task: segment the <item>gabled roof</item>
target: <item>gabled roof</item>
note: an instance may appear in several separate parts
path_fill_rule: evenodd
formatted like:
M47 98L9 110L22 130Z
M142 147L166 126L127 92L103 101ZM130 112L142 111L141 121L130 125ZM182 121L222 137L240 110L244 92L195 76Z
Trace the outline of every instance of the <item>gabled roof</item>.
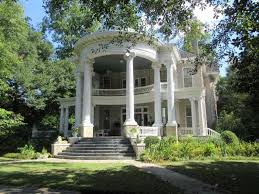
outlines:
M181 58L183 59L187 58L191 58L196 57L196 55L192 53L179 49L178 50L178 51L180 55Z

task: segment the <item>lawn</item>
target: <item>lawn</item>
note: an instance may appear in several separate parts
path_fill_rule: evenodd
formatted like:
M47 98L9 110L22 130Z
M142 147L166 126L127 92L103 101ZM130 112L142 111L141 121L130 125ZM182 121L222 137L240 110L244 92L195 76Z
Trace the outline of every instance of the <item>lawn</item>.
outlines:
M12 159L4 157L0 157L0 162L13 161L15 159Z
M216 186L219 190L222 188L236 194L259 194L259 185L258 187L259 179L259 160L255 161L251 160L235 160L230 161L195 161L175 162L162 164L166 167L175 171L198 179Z
M120 163L115 164L109 163L61 163L39 162L28 162L24 163L1 164L0 169L0 183L4 185L8 185L21 186L25 185L30 186L54 188L58 189L77 190L85 193L93 191L101 191L121 193L147 193L181 193L178 189L159 179L153 175L145 173L133 166Z

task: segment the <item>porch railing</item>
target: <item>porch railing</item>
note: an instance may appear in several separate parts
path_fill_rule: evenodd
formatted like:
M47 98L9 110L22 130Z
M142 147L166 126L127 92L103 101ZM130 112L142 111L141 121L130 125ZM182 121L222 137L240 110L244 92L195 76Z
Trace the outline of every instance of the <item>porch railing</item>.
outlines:
M125 96L126 94L126 89L124 88L122 89L93 89L92 91L92 95L95 96Z
M207 135L210 136L220 136L220 133L219 133L212 129L208 128L206 128L207 131Z
M191 135L193 135L193 129L191 128L183 127L179 127L178 132L180 136Z
M95 96L125 96L126 94L126 89L124 88L120 88L122 89L93 89L92 91L92 95ZM138 87L134 88L134 93L135 95L147 93L151 92L154 86L153 85L152 83L151 85L140 87Z
M160 136L160 127L152 127L144 126L140 126L140 137L155 136Z

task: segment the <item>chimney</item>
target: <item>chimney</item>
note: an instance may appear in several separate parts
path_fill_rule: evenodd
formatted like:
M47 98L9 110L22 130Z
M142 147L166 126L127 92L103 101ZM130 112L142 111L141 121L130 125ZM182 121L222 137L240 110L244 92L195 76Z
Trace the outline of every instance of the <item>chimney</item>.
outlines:
M192 51L195 55L199 56L199 49L198 44L198 40L196 39L197 40L193 40L192 43Z

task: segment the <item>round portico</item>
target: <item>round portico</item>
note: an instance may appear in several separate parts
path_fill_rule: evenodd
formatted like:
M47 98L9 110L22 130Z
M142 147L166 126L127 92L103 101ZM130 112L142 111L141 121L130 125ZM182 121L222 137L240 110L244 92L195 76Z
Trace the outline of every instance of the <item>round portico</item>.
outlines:
M167 108L168 112L167 127L176 129L174 101L174 78L175 62L178 57L174 54L173 47L167 47L157 40L151 40L150 38L138 36L135 32L107 31L109 32L100 32L89 35L82 38L75 45L76 60L78 64L76 74L75 127L81 127L81 137L93 137L94 119L93 108L95 105L95 97L93 92L99 91L93 89L96 83L94 81L95 74L102 71L116 71L116 70L125 72L125 76L126 88L120 91L125 91L125 94L121 96L126 106L126 119L123 125L123 135L128 136L131 128L137 128L138 124L135 120L134 115L135 95L135 91L134 87L135 83L134 76L134 69L144 69L149 68L153 69L153 91L154 113L155 113L153 126L158 127L162 127L161 100L161 94L160 71L161 65L164 64L167 70L167 79L169 84L167 86ZM129 37L135 38L131 42Z

